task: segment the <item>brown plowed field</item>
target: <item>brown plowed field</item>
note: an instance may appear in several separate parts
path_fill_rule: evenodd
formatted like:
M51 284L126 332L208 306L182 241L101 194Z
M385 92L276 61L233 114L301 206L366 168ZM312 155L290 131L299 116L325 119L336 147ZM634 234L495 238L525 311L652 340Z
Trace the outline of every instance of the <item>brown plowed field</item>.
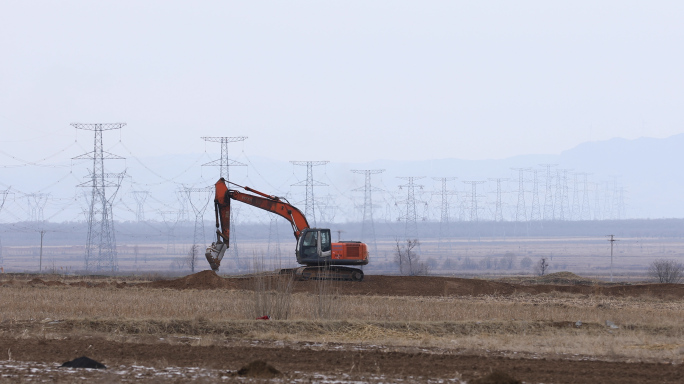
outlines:
M317 374L336 380L331 382L442 382L459 377L469 382L494 370L500 370L526 383L681 383L684 376L684 366L668 364L615 362L540 358L512 358L490 354L469 354L462 351L445 351L425 349L384 350L378 349L356 349L351 346L330 345L326 348L297 343L264 346L228 344L223 346L197 346L139 342L133 343L114 342L96 337L75 339L55 340L14 339L0 338L0 345L4 351L10 350L14 360L49 363L64 362L83 355L95 357L109 367L121 370L136 365L161 368L170 366L183 367L198 367L206 370L206 381L233 381L235 373L240 367L255 360L266 361L285 374L284 383L300 377L314 381ZM81 382L78 377L97 379L108 378L89 370L80 375L50 374L49 382ZM135 380L157 381L152 371L148 376L136 377ZM181 382L199 377L186 377L171 381ZM122 376L111 375L107 381L118 379ZM24 376L24 381L34 381Z
M499 326L492 323L424 323L422 327L468 327L468 332L444 332L440 339L444 345L420 341L382 343L359 336L349 342L331 337L335 335L379 332L390 337L396 334L410 339L412 332L427 337L418 324L408 321L394 327L372 322L336 325L322 321L274 321L240 320L235 323L248 330L243 332L232 330L230 321L226 320L224 332L205 331L219 323L200 317L182 320L158 316L157 309L147 321L110 312L111 301L102 315L63 319L43 312L40 317L13 317L4 312L0 322L0 382L111 382L134 381L157 382L259 382L265 379L238 377L238 369L255 360L265 361L283 373L274 382L431 382L474 383L494 370L502 371L525 383L684 383L684 342L676 319L659 330L648 322L659 320L652 313L677 314L684 296L684 285L662 284L613 285L576 278L567 274L546 279L564 279L565 284L520 284L499 281L442 277L367 276L363 282L330 282L337 295L370 296L393 303L397 296L409 297L400 301L419 302L414 297L448 297L431 301L439 303L474 301L485 307L493 297L475 299L468 296L503 296L512 301L521 298L513 295L544 295L555 292L587 296L574 302L554 301L531 308L563 308L589 301L595 312L612 311L610 305L644 305L642 328L623 326L611 328L600 319L575 326L576 319L554 318L561 326L558 332L551 326L535 332L533 321L528 324L512 319L509 328L505 312L496 314ZM78 304L88 309L83 295L94 297L94 293L126 293L127 297L138 297L149 291L162 298L174 294L225 297L229 294L251 297L252 293L228 292L224 290L253 290L266 279L283 279L279 276L220 277L209 270L180 278L143 282L118 279L73 281L48 277L0 280L0 291L16 294L27 291L41 293L59 290L61 297L80 294ZM613 344L613 337L636 338L621 342L623 346L673 351L664 359L623 354L617 349L614 354L566 353L561 346L557 352L493 350L478 341L493 334L505 341L511 328L511 336L544 346L543 335L564 337L568 344L581 343L588 345L597 338ZM108 371L79 371L59 369L58 364L84 355L108 365ZM318 281L295 281L292 292L318 294L323 283ZM284 335L275 325L285 327L320 327L318 332ZM274 325L274 331L250 334L250 324ZM627 298L616 304L592 301L602 296ZM223 290L223 295L208 295L191 290ZM17 304L16 313L20 313L27 304ZM451 338L461 340L459 344L447 345ZM356 306L360 300L355 297L350 299ZM655 335L663 338L650 340ZM159 289L181 290L172 292Z

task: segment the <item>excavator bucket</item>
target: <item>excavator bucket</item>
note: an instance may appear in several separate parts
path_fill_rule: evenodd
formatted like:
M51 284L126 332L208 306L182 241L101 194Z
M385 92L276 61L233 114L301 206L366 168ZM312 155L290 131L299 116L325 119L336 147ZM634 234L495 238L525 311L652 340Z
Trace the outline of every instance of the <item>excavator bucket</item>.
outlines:
M228 247L225 243L221 242L213 242L211 246L206 249L205 256L211 267L214 272L219 271L220 263Z

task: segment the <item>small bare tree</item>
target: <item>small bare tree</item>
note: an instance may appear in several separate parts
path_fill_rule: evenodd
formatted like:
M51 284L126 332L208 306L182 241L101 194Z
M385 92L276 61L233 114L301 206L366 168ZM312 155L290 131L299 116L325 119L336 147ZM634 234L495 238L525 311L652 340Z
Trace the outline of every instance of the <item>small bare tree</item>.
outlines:
M429 268L428 264L420 261L420 256L416 253L415 249L419 244L418 239L407 239L405 243L400 242L397 238L396 242L395 261L398 264L400 272L403 275L415 276L420 275L427 275Z
M535 267L535 269L536 273L540 276L544 276L550 267L550 266L546 258L543 257L538 261Z
M684 265L674 260L656 259L650 266L648 273L651 277L657 280L661 283L679 283L684 275Z

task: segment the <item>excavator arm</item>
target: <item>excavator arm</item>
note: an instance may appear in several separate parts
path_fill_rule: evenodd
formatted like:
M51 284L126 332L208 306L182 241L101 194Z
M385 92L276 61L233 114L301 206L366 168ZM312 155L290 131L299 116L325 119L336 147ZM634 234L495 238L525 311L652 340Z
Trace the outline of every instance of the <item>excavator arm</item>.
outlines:
M231 183L246 190L255 194L250 194L227 188L225 179L220 178L215 185L215 196L214 203L216 219L216 225L217 241L213 243L207 250L205 255L213 271L218 270L225 251L229 248L230 230L230 208L231 200L235 200L276 214L288 220L292 226L294 236L298 240L305 229L310 227L303 213L284 199L263 193L248 187L244 187Z

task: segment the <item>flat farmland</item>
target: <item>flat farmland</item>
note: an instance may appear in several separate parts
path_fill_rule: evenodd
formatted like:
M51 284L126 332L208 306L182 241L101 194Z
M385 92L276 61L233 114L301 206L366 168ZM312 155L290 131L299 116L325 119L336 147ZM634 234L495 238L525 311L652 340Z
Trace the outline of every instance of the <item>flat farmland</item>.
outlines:
M671 284L609 284L568 273L551 274L542 279L499 280L368 275L363 282L317 281L293 281L287 277L266 274L238 277L224 277L205 271L173 280L132 277L3 274L0 283L0 374L3 380L24 382L128 381L171 382L260 382L266 376L237 372L255 360L265 361L280 372L268 380L330 382L484 382L492 372L502 372L524 383L611 383L680 382L684 374L684 286ZM109 369L81 371L57 368L61 363L84 355L106 364ZM256 320L267 315L271 320Z

